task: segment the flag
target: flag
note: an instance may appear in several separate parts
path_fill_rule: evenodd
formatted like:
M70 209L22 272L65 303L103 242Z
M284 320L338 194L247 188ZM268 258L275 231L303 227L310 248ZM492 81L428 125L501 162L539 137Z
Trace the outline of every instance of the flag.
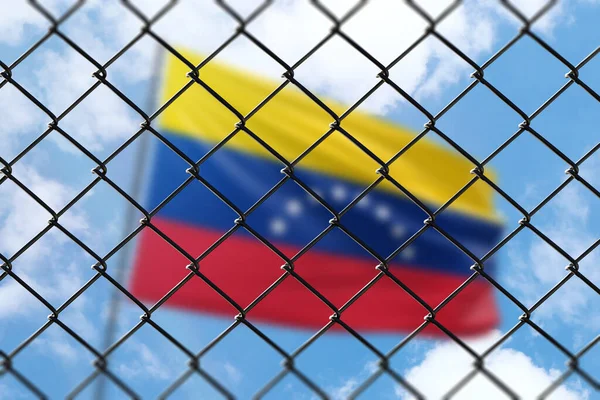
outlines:
M345 231L329 222L378 177L378 162L337 130L323 138L334 118L314 101L290 83L256 111L255 107L281 84L212 60L199 70L201 84L189 83L189 67L172 55L167 56L161 92L162 103L173 100L162 113L156 129L169 143L157 142L149 168L145 205L149 209L162 205L151 221L156 230L146 226L139 235L130 286L134 296L150 303L160 300L176 285L181 284L164 305L219 315L235 316L240 308L246 308L280 278L281 282L248 310L247 319L299 328L319 329L329 322L333 307L339 309L380 273L375 267L422 228L428 215L392 183L385 179L357 204L344 212L339 220ZM412 294L384 275L343 311L341 319L358 331L403 332L414 330L428 313L423 301L434 308L472 275L473 259L431 227L389 262L389 270ZM440 207L471 179L474 165L462 155L425 137L397 158L389 167L389 175L432 211ZM478 258L498 243L501 227L493 205L493 190L483 182L476 182L436 218L436 223ZM478 276L436 315L437 320L456 334L477 334L489 330L499 322L492 285ZM414 132L356 109L343 119L340 126L380 160L389 160L416 136ZM320 143L293 165L294 179L285 179L285 161L294 160L320 139ZM281 269L286 257L293 260L293 270L313 291ZM330 99L319 98L339 116L347 108ZM197 171L202 181L190 177L188 160L202 160ZM198 259L198 276L186 268L190 263L181 250ZM203 58L191 52L182 52L188 60L198 64ZM241 116L251 113L243 128L233 135ZM495 259L485 263L485 270L493 276ZM241 226L234 221L245 211L251 210ZM328 207L316 200L306 188L319 196ZM185 84L190 86L180 95L174 96ZM432 336L441 331L426 329ZM276 187L268 198L262 197Z

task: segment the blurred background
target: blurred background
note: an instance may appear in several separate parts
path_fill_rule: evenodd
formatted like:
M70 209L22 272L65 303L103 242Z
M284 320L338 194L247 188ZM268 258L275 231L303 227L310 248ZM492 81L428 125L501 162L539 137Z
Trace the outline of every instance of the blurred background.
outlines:
M598 199L598 112L600 108L599 1L585 0L501 2L492 0L448 2L255 1L163 0L118 1L0 1L0 139L0 251L4 270L0 284L0 399L77 396L84 398L154 398L162 394L178 398L251 397L257 393L268 398L346 398L355 394L367 398L441 398L456 388L458 398L504 398L511 394L533 399L547 391L551 399L599 399L600 347L594 346L600 325L598 309L600 210ZM234 321L238 310L216 313L170 306L169 301L152 312L150 324L139 320L144 311L114 285L130 288L136 257L136 238L122 242L139 227L144 211L157 206L148 194L156 186L165 198L190 176L182 159L169 150L172 161L155 157L166 148L156 133L139 126L191 78L169 76L168 62L177 62L179 73L192 70L176 56L183 54L193 62L245 71L251 84L259 75L270 92L291 77L284 66L293 66L293 81L280 92L313 93L339 113L359 102L348 118L359 113L388 121L416 138L433 115L436 122L425 138L458 159L482 160L502 193L491 189L499 233L493 245L473 252L480 258L509 234L509 240L489 257L499 289L488 287L496 305L480 312L498 313L498 324L475 334L420 333L403 340L424 321L425 308L412 328L393 331L330 329L313 338L333 313L325 307L318 327L283 325L246 316L251 325ZM264 213L281 212L285 217L265 226L273 235L294 229L294 217L301 208L307 221L322 210L314 198L291 206L275 196ZM386 208L367 203L367 197L351 205L406 240L419 229L406 233ZM333 190L320 195L339 211L359 194ZM425 150L418 163L438 165L431 182L421 178L418 185L431 186L445 170ZM417 242L401 251L409 264L411 252L433 254L437 249ZM354 163L377 178L377 163L364 154ZM157 263L141 285L153 285L169 266ZM164 174L158 182L152 172L180 162L179 175ZM449 192L458 192L474 176L464 169ZM290 316L307 305L298 297L282 305ZM101 355L113 344L106 366L109 377L99 372ZM191 372L187 350L199 356L199 372ZM349 283L347 300L369 280ZM293 354L293 371L282 365L282 353ZM329 239L344 246L358 246L343 235ZM475 359L491 348L484 358L484 371L476 372ZM330 127L326 124L319 130L303 132L315 140ZM162 296L146 297L141 303L150 309ZM531 228L522 226L523 211L532 213ZM244 147L233 138L222 150ZM465 263L463 280L470 278L472 261ZM272 281L284 272L276 259ZM233 281L240 265L226 265ZM518 302L532 313L525 323ZM373 140L368 131L355 135L361 141ZM298 155L276 148L290 162ZM269 105L256 114L269 120ZM161 135L160 117L150 124ZM564 173L576 163L575 179ZM68 207L53 225L53 213ZM396 60L383 79L377 74ZM187 271L167 282L172 288ZM187 154L195 163L205 154ZM60 310L56 320L47 304ZM428 216L415 207L420 222ZM239 206L246 211L257 199ZM250 172L246 179L264 182ZM483 66L485 75L470 76ZM178 255L181 268L190 262ZM324 285L346 285L342 279ZM372 259L372 277L379 261ZM194 91L208 92L195 83ZM527 118L530 128L519 127ZM363 228L363 241L371 234Z

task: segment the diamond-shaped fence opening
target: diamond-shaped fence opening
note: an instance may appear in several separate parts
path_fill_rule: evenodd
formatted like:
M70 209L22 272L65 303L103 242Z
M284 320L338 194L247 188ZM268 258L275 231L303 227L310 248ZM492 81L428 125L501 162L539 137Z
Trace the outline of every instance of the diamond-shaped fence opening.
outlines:
M403 398L470 396L562 396L575 384L598 390L600 376L593 369L598 337L578 333L574 318L585 318L596 328L600 319L584 303L600 294L595 231L582 232L598 209L597 128L593 114L600 101L596 74L598 47L579 61L560 54L546 33L566 7L556 0L522 5L504 0L483 7L470 0L427 5L410 0L394 5L373 1L339 4L314 0L302 2L144 1L115 0L111 2L22 0L1 21L14 36L2 37L0 48L0 279L1 317L8 321L0 331L0 397L132 397L247 397L306 397L335 398L375 397L386 391ZM515 388L513 373L500 363L509 342L525 343L530 335L567 364L542 380ZM486 213L485 205L465 206L479 196L498 197L507 209L504 234L465 232L453 211L476 215ZM390 104L404 105L395 111L417 132L396 132L382 145L371 138L390 127L380 120L362 118L372 111L385 111ZM396 267L415 262L453 264L455 276L442 285ZM506 329L478 342L456 318L461 312L492 326L501 316L511 320ZM251 94L234 69L224 82L217 66L232 62L266 74ZM221 230L196 236L189 227L173 224L168 215L192 213L198 221L210 221ZM214 311L231 318L228 323L192 314L184 325L164 309L168 306ZM445 350L459 356L436 369L449 369L442 383L429 382L422 372ZM210 142L194 145L172 133L199 121ZM302 319L311 329L290 339L281 328L262 324L268 315L289 326ZM380 337L362 319L366 310L385 322L382 326L405 334ZM363 261L325 259L328 249L341 249ZM349 184L337 184L313 171L326 168L344 176ZM580 115L567 105L583 97L593 112ZM491 17L510 27L492 43ZM179 77L168 81L158 72L166 60ZM493 295L506 311L506 316L490 315ZM234 364L240 360L259 375L251 379ZM140 240L153 254L134 254L133 249ZM260 167L247 167L248 153L260 157ZM92 363L70 374L67 369L91 357ZM181 103L192 104L193 113L174 112ZM150 287L135 280L141 274L158 283ZM205 52L196 56L190 49L203 40ZM44 365L61 360L61 367L45 373ZM502 280L504 265L512 264L512 277ZM571 344L560 341L568 329L574 330ZM440 157L442 147L452 154L452 163ZM432 334L444 341L421 346ZM11 41L28 46L18 56ZM553 220L566 215L574 221L560 225ZM549 325L544 315L564 314ZM12 321L19 313L29 318L23 324ZM403 196L403 207L396 206L391 196ZM512 164L497 177L494 167ZM351 163L334 155L353 154ZM541 363L547 355L527 354ZM310 124L301 113L315 115ZM53 159L56 150L67 157ZM87 216L85 208L100 210Z

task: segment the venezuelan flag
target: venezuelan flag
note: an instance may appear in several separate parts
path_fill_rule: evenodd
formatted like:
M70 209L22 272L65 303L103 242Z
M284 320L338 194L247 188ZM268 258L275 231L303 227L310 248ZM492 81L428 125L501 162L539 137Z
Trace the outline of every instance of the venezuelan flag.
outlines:
M377 275L378 256L385 258L423 227L427 214L386 179L340 218L341 225L362 241L360 245L336 226L323 235L334 215L291 178L282 183L284 160L293 161L327 132L334 118L290 83L247 120L245 126L255 137L244 131L231 135L240 119L236 112L247 115L280 84L211 60L200 70L199 77L206 88L195 83L163 111L157 130L191 161L202 160L198 172L205 183L193 179L151 219L160 232L145 227L138 242L131 283L132 294L145 301L156 302L181 282L181 286L165 305L234 317L239 312L222 294L244 309L284 274L280 267L294 256L294 271L337 308L341 307ZM335 130L294 166L294 175L323 199L337 213L380 176L375 172L380 165L343 134ZM434 229L428 229L388 264L393 275L429 305L435 307L471 276L473 260ZM389 174L432 211L448 201L472 176L473 164L457 153L424 137L390 165ZM428 313L425 307L385 275L342 312L342 320L359 331L410 331L417 327ZM479 258L497 243L502 229L492 203L493 192L486 184L479 181L436 218L436 223ZM328 322L333 309L294 278L289 275L248 312L247 319L318 330ZM492 328L499 320L492 287L479 276L435 316L456 334L477 334ZM342 120L341 127L381 160L389 160L416 136L405 128L355 110ZM164 143L158 143L153 154L145 204L150 209L158 205L189 177L186 159ZM189 67L172 55L167 57L161 95L163 104L189 81ZM252 210L245 222L250 229L241 227L221 241L239 215L218 196L224 196L241 211ZM200 259L198 265L204 280L192 275L181 249ZM346 109L333 100L321 98L338 116ZM185 58L199 64L203 57L184 51ZM237 111L228 108L209 92L214 91ZM256 203L277 184L279 188L263 202ZM486 272L493 274L493 260L485 264ZM276 249L267 246L261 238L272 244ZM275 152L266 150L265 143Z

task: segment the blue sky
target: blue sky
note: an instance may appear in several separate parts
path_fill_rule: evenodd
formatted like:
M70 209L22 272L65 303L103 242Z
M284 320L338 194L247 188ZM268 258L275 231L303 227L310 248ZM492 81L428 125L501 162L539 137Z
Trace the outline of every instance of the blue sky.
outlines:
M566 82L567 68L529 38L522 39L485 71L485 78L529 115ZM94 259L54 228L14 262L13 271L57 306L93 276ZM12 71L14 78L58 114L95 82L93 66L54 36ZM15 165L13 172L53 207L60 209L95 177L89 171L96 165L54 132ZM13 366L52 398L61 398L92 372L92 354L54 324L14 358ZM437 122L440 129L481 161L515 132L523 119L480 84ZM250 397L281 370L281 357L250 330L241 325L203 357L200 365L238 397ZM523 134L489 164L499 175L498 185L529 211L565 180L567 165L532 136ZM434 40L428 40L391 71L391 78L416 97L423 106L435 114L470 83L470 67ZM143 397L155 397L187 369L186 356L151 327L145 326L111 356L109 367ZM332 396L344 397L373 373L376 356L351 336L327 332L296 359L296 367ZM567 261L533 234L523 231L498 253L499 282L529 307L566 274ZM543 390L565 367L566 358L544 338L525 325L489 359L489 368L526 397ZM102 85L65 118L60 125L102 160L138 129L141 119ZM535 215L531 223L575 257L600 237L598 198L575 181ZM596 117L600 104L579 86L573 85L533 121L531 126L572 159L577 160L598 142ZM339 40L327 45L297 71L297 79L313 90L350 104L376 83L376 69ZM574 277L533 314L532 320L574 353L594 338L600 327L596 293ZM436 397L469 372L469 358L453 343L417 339L391 358L391 366L422 392ZM518 32L519 22L492 3L468 3L437 28L480 64ZM293 62L329 30L330 24L312 6L283 3L266 12L249 29L278 54ZM95 58L105 61L138 32L140 22L118 3L90 2L65 23L64 31ZM105 254L123 238L122 223L128 205L108 185L100 183L60 220L97 254ZM533 29L574 65L598 47L600 32L594 26L600 15L597 1L563 1ZM423 30L423 24L414 13L380 12L391 5L374 3L343 29L385 63L390 61ZM215 6L181 3L155 27L172 44L209 52L234 31L235 23ZM0 350L9 353L46 322L49 311L9 278L0 282ZM8 161L44 131L49 119L8 84L0 90L0 156ZM0 184L0 253L11 256L45 226L49 214L26 197L14 184ZM108 311L110 284L101 278L63 312L60 319L96 348L100 348ZM198 352L231 324L232 320L160 308L152 318L188 348ZM109 80L140 105L145 104L152 77L152 40L146 37L109 68ZM0 19L0 59L8 65L44 33L45 22L26 4L18 4ZM382 89L365 105L365 109L419 131L427 119L390 89ZM282 69L247 41L238 40L219 57L277 80ZM516 324L522 312L498 292L502 321L496 333L467 340L481 352ZM293 352L316 332L256 325L286 351ZM110 162L109 177L125 188L141 177L132 172L134 145ZM295 378L288 376L266 397L313 398L311 392ZM176 391L174 398L219 397L197 374ZM598 398L592 387L580 378L570 378L555 398ZM383 376L365 393L364 397L407 398L389 377ZM599 56L580 70L580 78L595 91L600 91ZM0 378L0 398L29 398L22 386L6 375ZM136 324L141 311L127 304L120 315L117 334L122 335ZM401 341L402 334L364 336L384 354ZM521 216L509 203L497 197L497 205L506 222L507 233L516 227ZM600 284L600 274L593 269L600 259L596 249L581 262L581 271L592 281ZM593 349L580 360L580 367L599 380L599 350ZM583 163L580 175L597 186L598 154ZM46 4L58 14L70 4L65 0L54 0ZM543 2L530 1L521 6L529 13ZM161 4L159 0L142 5L149 14ZM472 389L492 390L483 380L474 383ZM120 267L117 256L108 263L109 272ZM235 5L242 13L253 5L241 2ZM118 394L116 387L107 387L110 398ZM434 4L429 12L436 13L442 5Z

